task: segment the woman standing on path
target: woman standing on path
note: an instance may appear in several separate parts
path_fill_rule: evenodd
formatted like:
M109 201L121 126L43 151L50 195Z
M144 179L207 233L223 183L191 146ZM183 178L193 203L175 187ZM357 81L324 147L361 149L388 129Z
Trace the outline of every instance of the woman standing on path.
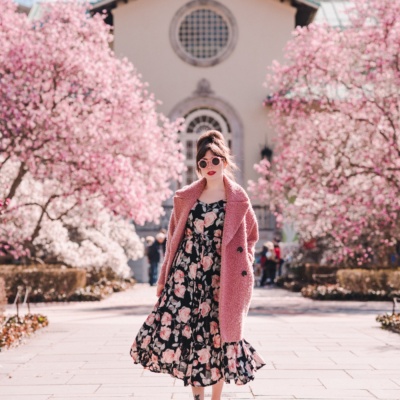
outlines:
M250 304L254 280L253 271L254 248L258 238L258 225L248 197L242 187L233 181L232 171L237 168L221 133L216 131L208 131L201 135L197 143L197 171L200 179L177 191L174 197L174 205L169 225L166 253L157 286L158 301L137 335L130 350L133 361L154 372L164 372L183 380L185 386L191 384L194 400L204 400L204 386L212 386L212 400L220 400L224 381L228 383L232 380L237 384L245 384L254 379L255 371L265 365L264 361L243 337L243 323Z

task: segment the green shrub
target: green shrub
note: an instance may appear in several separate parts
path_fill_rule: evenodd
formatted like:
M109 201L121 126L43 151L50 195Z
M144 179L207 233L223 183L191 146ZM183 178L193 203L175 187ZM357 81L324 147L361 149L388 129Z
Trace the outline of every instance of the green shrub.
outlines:
M13 303L18 290L18 286L24 286L23 295L25 292L25 288L29 287L33 288L29 296L29 300L33 302L38 301L49 301L68 297L77 290L86 286L86 271L82 269L70 268L57 265L55 266L27 266L6 265L0 267L0 277L4 277L6 289L6 294L9 303Z
M337 281L341 287L352 292L367 294L373 291L387 291L398 290L400 287L400 270L378 269L380 270L358 269L344 269L337 272Z
M0 319L3 314L4 314L7 302L6 292L5 287L5 283L4 279L0 277Z

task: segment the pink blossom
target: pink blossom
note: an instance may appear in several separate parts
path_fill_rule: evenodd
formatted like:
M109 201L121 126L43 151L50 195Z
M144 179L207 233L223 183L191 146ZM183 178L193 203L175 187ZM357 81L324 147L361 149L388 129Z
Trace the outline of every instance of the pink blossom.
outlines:
M170 325L172 320L172 315L170 313L166 312L164 312L161 318L161 321L162 325Z
M162 326L160 330L160 336L163 340L168 341L171 334L171 329L169 328L170 327Z
M186 307L182 307L178 312L180 320L184 323L188 322L188 321L190 317L190 308Z
M185 286L181 285L176 285L174 290L174 294L178 297L183 298L185 294L186 290Z
M217 216L215 212L207 212L204 217L204 227L208 227L214 223L214 222L217 218Z
M206 348L204 348L198 351L198 356L199 362L203 364L208 363L211 355L210 354L209 350Z
M204 231L204 220L198 219L197 218L194 222L194 225L198 233L203 233Z
M162 362L167 363L172 363L174 360L175 354L174 350L170 349L166 349L162 354L162 356L161 358Z
M209 256L204 256L201 260L201 264L204 270L207 271L210 269L213 264L213 261L211 257Z

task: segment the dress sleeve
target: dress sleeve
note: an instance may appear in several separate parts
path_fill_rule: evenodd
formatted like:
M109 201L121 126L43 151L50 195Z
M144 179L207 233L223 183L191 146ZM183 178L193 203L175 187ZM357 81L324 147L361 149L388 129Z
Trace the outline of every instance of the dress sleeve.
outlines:
M171 255L171 240L173 236L175 229L176 225L176 221L175 208L173 208L170 218L168 228L166 239L166 250L163 263L161 267L159 278L157 283L160 284L165 285L166 279L166 275L167 267L169 264L170 258L174 256L175 255Z

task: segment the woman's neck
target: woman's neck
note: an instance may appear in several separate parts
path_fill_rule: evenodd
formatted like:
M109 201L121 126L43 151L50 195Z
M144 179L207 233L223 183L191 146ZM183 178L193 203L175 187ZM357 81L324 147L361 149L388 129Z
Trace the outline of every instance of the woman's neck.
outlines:
M209 181L206 182L206 186L203 189L211 192L218 191L222 191L225 189L224 184L223 178L219 179L221 180L209 182Z

